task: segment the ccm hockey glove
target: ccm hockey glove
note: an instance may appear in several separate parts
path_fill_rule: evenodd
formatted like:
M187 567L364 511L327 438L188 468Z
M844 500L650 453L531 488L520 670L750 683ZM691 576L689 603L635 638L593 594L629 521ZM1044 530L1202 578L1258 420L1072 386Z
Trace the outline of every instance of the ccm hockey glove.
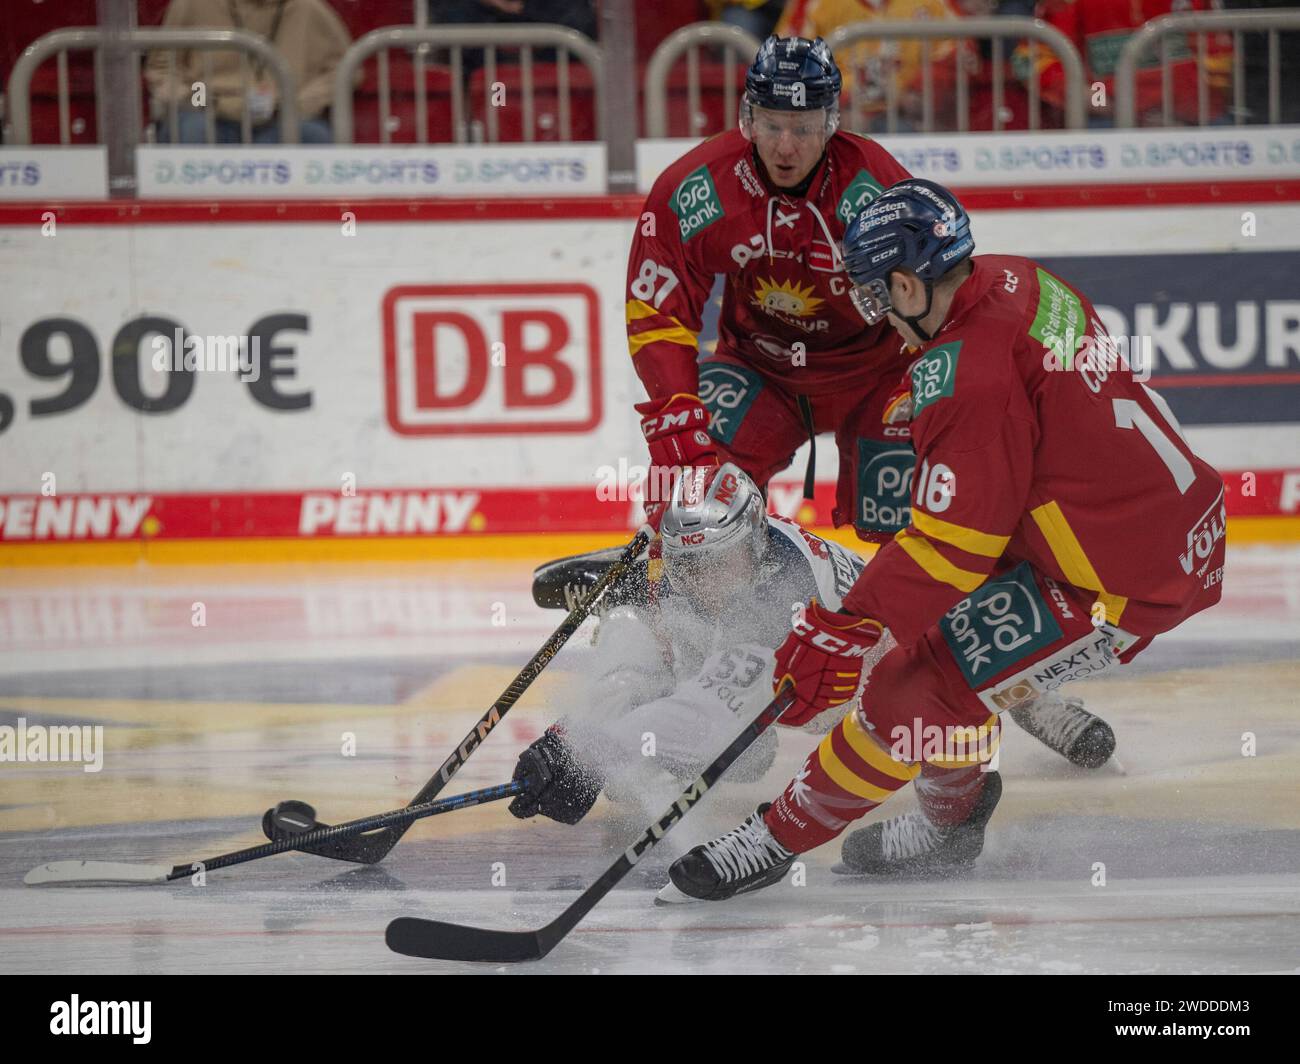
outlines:
M645 502L647 520L656 531L669 495L672 481L666 470L680 467L718 464L714 443L707 431L710 418L707 410L696 395L676 394L666 400L652 399L635 405L636 411L642 415L641 426L650 453L651 469Z
M865 657L883 636L883 627L878 621L826 610L813 598L791 633L775 653L774 689L779 691L781 684L788 679L794 684L794 701L778 722L783 725L800 726L825 710L848 701L854 696L861 680Z
M564 738L560 725L551 725L542 736L520 754L512 779L524 782L526 789L515 798L507 808L516 818L527 819L539 814L567 825L577 824L588 812L598 797L603 783L594 773L579 763Z

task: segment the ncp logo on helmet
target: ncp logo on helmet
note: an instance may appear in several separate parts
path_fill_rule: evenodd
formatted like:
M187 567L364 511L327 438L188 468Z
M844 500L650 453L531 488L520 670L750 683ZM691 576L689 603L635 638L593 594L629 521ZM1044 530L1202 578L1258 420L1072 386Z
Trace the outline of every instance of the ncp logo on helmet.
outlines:
M760 48L746 76L746 86L740 107L740 127L745 137L753 142L770 178L780 189L797 186L816 168L829 138L839 127L839 97L843 80L824 39L770 37Z
M729 462L719 467L697 467L683 471L675 483L673 493L661 523L664 570L670 586L705 611L716 614L734 598L739 590L755 579L766 548L767 538L766 505L762 493L739 467Z
M889 314L906 323L923 342L932 339L930 332L920 324L931 313L934 285L972 254L975 246L967 213L950 190L934 182L912 178L893 185L850 221L844 240L845 267L853 283L850 293L853 302L868 324L876 324ZM906 314L896 307L891 285L891 273L909 271L925 286L924 306L919 313Z

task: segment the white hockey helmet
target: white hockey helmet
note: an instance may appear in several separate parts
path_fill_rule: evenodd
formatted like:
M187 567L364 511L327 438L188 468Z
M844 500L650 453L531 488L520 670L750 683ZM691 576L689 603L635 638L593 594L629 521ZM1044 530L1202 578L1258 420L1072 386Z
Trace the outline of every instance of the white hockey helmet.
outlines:
M664 571L673 590L697 597L716 585L729 586L734 580L751 578L763 554L767 532L765 499L750 477L732 462L716 467L686 467L677 479L660 527Z

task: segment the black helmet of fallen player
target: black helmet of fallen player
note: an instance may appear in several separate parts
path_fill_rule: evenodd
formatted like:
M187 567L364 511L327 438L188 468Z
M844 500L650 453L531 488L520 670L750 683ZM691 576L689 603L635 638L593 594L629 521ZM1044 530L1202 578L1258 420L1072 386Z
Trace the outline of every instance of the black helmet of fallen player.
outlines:
M850 290L852 301L868 324L878 324L893 307L889 291L890 272L907 268L923 281L926 291L925 309L919 316L900 316L926 341L932 338L918 323L930 312L934 283L971 255L975 247L966 211L949 189L925 179L907 179L890 187L851 220L844 237L844 262L853 284Z
M747 74L740 110L740 128L747 138L752 139L754 107L782 111L825 111L825 134L829 137L839 126L839 98L842 87L842 76L825 41L819 37L812 40L799 37L784 38L769 36L762 44Z
M766 544L766 505L762 494L748 475L731 462L717 467L689 467L677 479L660 527L665 575L673 592L686 595L695 604L716 610L723 605L730 592L755 575Z

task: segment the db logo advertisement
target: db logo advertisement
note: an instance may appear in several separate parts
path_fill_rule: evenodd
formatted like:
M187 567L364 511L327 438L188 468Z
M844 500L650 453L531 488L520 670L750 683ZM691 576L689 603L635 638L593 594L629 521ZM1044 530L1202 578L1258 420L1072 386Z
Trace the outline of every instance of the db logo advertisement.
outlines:
M597 427L601 417L601 360L597 292L589 285L574 283L513 283L493 284L400 286L389 290L383 299L384 361L387 423L400 435L582 433Z

